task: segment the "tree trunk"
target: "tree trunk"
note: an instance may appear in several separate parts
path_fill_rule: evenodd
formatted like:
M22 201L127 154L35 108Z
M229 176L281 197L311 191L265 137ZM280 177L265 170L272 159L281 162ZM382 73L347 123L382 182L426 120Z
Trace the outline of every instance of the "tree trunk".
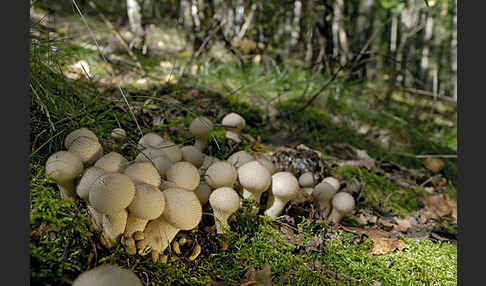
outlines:
M457 0L455 0L454 3L453 21L452 30L451 52L451 91L453 99L457 102Z

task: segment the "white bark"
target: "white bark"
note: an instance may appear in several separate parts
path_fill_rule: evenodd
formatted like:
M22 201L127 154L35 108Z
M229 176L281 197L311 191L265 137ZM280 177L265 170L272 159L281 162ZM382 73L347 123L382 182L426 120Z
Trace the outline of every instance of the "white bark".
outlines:
M142 13L141 15L142 10L140 4L137 0L127 0L126 5L127 3L127 13L129 20L130 29L132 33L139 37L143 37L144 35L144 31L142 25Z
M424 46L422 52L422 57L420 66L421 72L421 77L426 83L430 73L429 71L430 67L429 68L430 58L430 45L433 33L433 27L434 21L433 14L431 10L429 10L426 14L426 18L425 22L426 22L423 42Z

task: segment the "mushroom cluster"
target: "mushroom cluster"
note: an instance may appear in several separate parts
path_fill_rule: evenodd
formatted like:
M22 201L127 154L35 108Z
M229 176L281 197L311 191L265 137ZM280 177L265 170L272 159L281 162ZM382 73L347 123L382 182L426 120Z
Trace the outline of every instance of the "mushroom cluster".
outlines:
M304 192L313 197L320 207L321 215L333 223L339 223L342 218L352 212L355 206L354 200L348 193L338 192L340 185L336 178L326 178L316 185L317 177L312 173L304 173L297 179L293 173L276 168L270 156L258 153L254 155L242 150L235 152L225 160L204 154L214 124L205 117L197 117L190 124L189 131L196 138L193 145L180 146L153 132L146 134L139 139L137 146L139 152L134 160L130 162L120 153L112 152L105 154L97 136L87 128L80 128L68 134L63 144L68 151L59 151L51 155L46 163L47 174L57 182L62 198L73 200L77 196L86 202L94 227L100 231L103 244L108 248L121 243L129 254L150 255L154 262L158 261L165 250L173 241L172 248L177 254L190 239L174 239L181 230L187 231L197 228L202 219L203 209L212 210L217 234L230 230L229 219L240 207L243 199L252 200L254 205L253 213L259 213L262 194L268 193L264 214L273 218L279 217L288 202ZM226 137L232 144L241 142L240 135L247 122L239 114L231 113L223 118L222 126L227 129ZM115 129L110 136L118 142L126 136L126 131ZM196 244L190 259L195 259L201 251L200 246Z

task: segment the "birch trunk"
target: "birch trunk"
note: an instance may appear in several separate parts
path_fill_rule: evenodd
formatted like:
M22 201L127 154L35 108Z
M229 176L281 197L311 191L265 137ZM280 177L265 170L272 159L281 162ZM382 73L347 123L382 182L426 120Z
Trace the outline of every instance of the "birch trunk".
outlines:
M451 52L451 91L453 99L457 102L457 0L455 0L454 3L454 9L452 31Z

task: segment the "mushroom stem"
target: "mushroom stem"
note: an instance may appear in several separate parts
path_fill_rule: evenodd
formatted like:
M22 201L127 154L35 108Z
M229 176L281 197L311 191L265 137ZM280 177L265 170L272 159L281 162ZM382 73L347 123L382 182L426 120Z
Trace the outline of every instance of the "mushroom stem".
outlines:
M159 224L159 231L161 238L161 253L168 247L171 242L175 237L180 230L168 222L161 216L157 220Z
M103 221L102 214L101 214L95 210L92 206L88 204L87 207L87 209L94 227L97 231L102 231L103 227Z
M132 214L129 214L127 220L126 227L124 232L124 236L131 237L132 237L134 233L138 231L143 232L148 222L148 220L139 218Z
M332 208L332 207L330 199L329 201L320 201L319 204L319 211L322 218L324 218L328 217L329 213L330 213Z
M230 228L229 227L228 223L228 219L231 214L230 214L226 212L222 212L218 210L213 210L215 219L215 223L216 229L218 234L224 233L226 229Z
M253 193L244 188L243 191L242 195L244 199L249 199L255 201L256 204L258 204L260 203L261 195L263 193Z
M194 147L198 149L202 152L206 147L208 143L209 139L209 136L205 136L207 137L196 137L194 145Z
M74 181L66 181L64 182L60 182L57 184L59 188L61 196L62 199L69 200L73 201L75 199L76 195L76 188L74 184Z
M333 208L328 218L328 222L331 223L338 223L343 219L344 215L344 214L336 210L336 208Z
M269 198L267 205L267 209L265 210L264 214L273 218L275 218L280 215L284 208L287 202L284 202L277 198L273 195L272 194Z
M109 243L108 247L118 243L125 229L128 215L128 212L124 209L118 213L112 214L107 214L103 215L103 236L107 239Z

